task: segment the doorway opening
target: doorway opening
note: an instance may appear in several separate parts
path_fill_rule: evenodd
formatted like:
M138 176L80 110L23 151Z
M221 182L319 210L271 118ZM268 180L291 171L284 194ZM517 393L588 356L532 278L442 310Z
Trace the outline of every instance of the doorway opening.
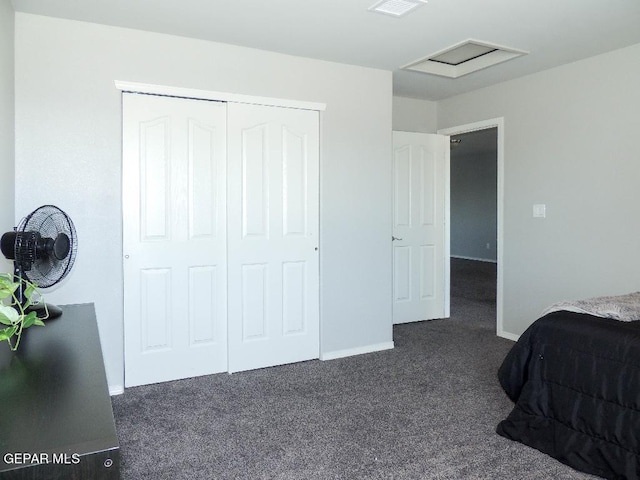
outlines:
M476 316L485 319L495 319L496 289L497 237L497 127L450 136L450 272L451 308L457 313L469 309L479 309L486 310L488 314ZM487 328L495 328L495 320L490 323Z
M456 296L461 297L462 307L467 302L481 302L496 307L496 334L504 337L502 310L503 301L502 266L503 236L503 176L504 166L503 143L503 118L498 118L441 130L437 133L450 135L449 209L448 216L450 220L451 294L452 304Z

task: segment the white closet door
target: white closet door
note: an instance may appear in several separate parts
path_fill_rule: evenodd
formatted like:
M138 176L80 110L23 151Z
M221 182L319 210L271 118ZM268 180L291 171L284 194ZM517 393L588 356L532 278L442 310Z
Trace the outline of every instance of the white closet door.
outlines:
M393 324L447 317L449 311L448 278L448 239L446 217L447 180L449 145L449 137L443 135L403 132L393 132L393 152L394 190L393 249Z
M319 265L318 261L319 159L319 113L314 111L241 104L228 104L228 300L229 372L239 371L319 358Z
M132 386L227 371L226 290L226 221L225 209L226 187L226 105L222 103L145 95L123 94L123 238L125 345L125 386Z

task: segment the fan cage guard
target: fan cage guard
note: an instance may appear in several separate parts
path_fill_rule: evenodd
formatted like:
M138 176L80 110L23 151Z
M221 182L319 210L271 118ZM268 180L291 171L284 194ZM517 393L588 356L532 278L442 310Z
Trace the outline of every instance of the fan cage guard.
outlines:
M75 227L68 215L56 206L50 205L45 205L38 208L22 220L16 229L15 258L17 274L41 288L46 288L54 285L63 279L68 273L74 264L77 253L77 237ZM58 260L53 255L39 256L35 247L39 238L49 238L56 239L60 233L67 235L70 241L70 252L63 260Z

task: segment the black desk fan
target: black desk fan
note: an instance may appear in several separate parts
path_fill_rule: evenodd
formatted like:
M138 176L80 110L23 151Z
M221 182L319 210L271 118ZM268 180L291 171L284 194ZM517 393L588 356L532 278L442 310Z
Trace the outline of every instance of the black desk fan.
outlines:
M21 221L14 231L3 234L0 240L0 249L6 258L14 261L14 274L17 278L26 280L34 284L39 288L48 288L60 282L70 271L75 261L77 249L77 238L74 224L65 212L53 205L45 205L36 209ZM62 313L58 306L46 304L50 319L59 317ZM38 317L43 318L45 314L45 306L40 304L29 308L37 312ZM20 287L19 301L24 303L24 298Z

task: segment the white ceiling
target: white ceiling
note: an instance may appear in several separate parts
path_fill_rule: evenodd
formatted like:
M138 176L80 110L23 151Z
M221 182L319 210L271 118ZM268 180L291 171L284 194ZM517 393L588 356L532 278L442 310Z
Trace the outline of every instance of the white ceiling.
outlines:
M314 58L393 71L394 95L437 100L640 42L640 0L431 0L405 17L397 18L366 11L376 0L13 0L14 8L18 11L178 35ZM401 66L468 39L472 39L527 51L528 55L455 79L399 70Z

